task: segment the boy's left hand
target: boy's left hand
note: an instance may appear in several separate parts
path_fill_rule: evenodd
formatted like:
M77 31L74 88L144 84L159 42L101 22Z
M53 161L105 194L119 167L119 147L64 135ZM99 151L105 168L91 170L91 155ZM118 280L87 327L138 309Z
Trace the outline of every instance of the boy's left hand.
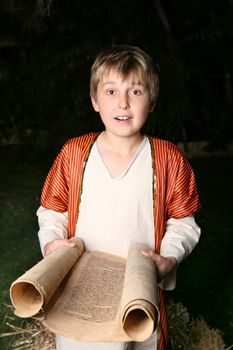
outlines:
M142 254L145 256L147 256L152 259L155 263L157 268L158 274L158 282L160 282L166 278L169 274L171 271L175 269L177 265L177 261L176 258L172 257L164 257L158 254L157 254L151 250L142 250Z

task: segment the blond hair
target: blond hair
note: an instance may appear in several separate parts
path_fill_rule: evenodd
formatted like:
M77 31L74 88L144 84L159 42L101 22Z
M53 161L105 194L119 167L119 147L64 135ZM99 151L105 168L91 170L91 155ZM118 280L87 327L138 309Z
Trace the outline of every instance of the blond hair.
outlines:
M130 73L136 73L140 78L145 85L148 91L149 95L149 99L151 104L155 105L158 97L159 91L159 79L157 71L150 56L146 53L137 47L133 46L116 46L107 49L101 52L96 58L93 64L91 69L90 90L90 94L94 99L96 96L98 85L104 74L108 74L110 70L117 72L123 79L127 78Z

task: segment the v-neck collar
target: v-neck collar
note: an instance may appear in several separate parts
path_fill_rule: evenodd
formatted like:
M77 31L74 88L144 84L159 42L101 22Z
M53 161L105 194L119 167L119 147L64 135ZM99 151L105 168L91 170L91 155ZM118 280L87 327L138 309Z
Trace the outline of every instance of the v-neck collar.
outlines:
M100 152L96 141L94 144L95 145L93 145L96 150L96 152L104 167L112 180L119 180L125 177L128 172L141 152L145 146L148 141L148 139L145 135L143 138L143 139L137 149L137 150L127 166L125 170L121 174L117 176L113 176L103 159Z

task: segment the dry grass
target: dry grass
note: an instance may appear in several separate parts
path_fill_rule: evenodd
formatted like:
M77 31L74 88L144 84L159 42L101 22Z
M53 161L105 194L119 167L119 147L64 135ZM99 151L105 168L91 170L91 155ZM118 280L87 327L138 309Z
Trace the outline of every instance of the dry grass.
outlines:
M229 350L233 348L233 345L229 347L226 347L222 338L221 332L216 329L211 329L207 324L203 318L201 318L194 320L191 319L186 307L179 303L175 303L170 300L167 306L168 313L168 317L169 331L171 339L172 350Z
M209 328L203 318L192 320L191 319L186 307L179 303L175 303L170 300L167 307L168 309L168 313L169 329L172 346L172 350L229 350L233 348L233 346L226 348L220 332L219 330ZM5 318L5 322L9 329L9 332L0 334L0 337L9 337L9 350L55 350L55 343L53 334L46 329L38 320L26 320L21 323L20 326L15 326L17 318L13 316L12 307L8 307L9 311Z
M16 317L12 315L12 309L10 306L11 311L6 315L5 320L6 325L9 329L9 332L7 332L0 334L0 338L9 337L9 349L12 350L55 350L55 344L54 335L43 326L38 320L32 319L25 320L18 326L16 321Z

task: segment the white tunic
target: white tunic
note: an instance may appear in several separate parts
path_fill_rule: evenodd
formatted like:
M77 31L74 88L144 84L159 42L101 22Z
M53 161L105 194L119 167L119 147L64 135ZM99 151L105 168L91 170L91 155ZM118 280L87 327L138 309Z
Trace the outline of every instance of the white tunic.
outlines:
M77 225L76 235L83 240L87 249L91 251L96 250L102 251L118 255L123 257L127 257L129 244L133 241L147 243L150 248L154 250L154 235L153 212L152 185L152 166L150 145L148 139L145 137L128 167L120 176L113 178L103 162L95 142L90 153L84 174L83 185L83 190L81 198L79 218Z

